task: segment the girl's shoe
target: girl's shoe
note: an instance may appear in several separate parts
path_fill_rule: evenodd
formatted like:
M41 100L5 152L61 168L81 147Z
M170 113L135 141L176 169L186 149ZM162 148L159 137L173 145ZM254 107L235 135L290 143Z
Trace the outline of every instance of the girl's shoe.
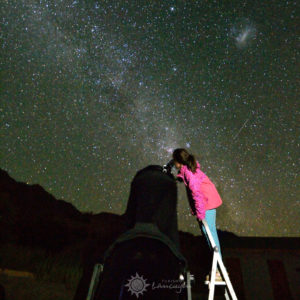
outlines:
M215 281L223 281L222 277L219 271L217 271L216 274ZM209 273L206 277L206 281L209 281L210 279L210 275Z
M219 271L217 271L216 274L216 281L223 281L223 279Z

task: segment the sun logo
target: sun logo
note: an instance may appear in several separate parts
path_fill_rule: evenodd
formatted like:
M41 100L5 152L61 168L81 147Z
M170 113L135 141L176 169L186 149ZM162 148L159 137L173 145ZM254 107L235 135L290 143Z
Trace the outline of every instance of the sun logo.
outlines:
M145 279L141 276L137 275L139 274L137 272L136 275L131 277L128 281L130 281L124 286L128 287L128 291L132 292L131 293L131 295L135 294L137 298L138 298L140 294L143 295L143 292L146 291L147 286L151 285L147 283L146 284L146 279Z

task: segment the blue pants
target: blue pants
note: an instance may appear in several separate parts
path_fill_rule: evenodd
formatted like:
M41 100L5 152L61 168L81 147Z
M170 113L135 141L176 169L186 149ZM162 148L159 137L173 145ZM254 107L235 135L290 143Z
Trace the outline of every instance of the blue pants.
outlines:
M222 258L220 245L217 232L216 225L216 209L210 209L212 210L207 210L205 214L205 219L207 223L213 237L215 243L219 250L219 251L221 258ZM210 249L213 251L209 238L207 234L203 223L201 222L199 222L202 232L206 238L207 241Z

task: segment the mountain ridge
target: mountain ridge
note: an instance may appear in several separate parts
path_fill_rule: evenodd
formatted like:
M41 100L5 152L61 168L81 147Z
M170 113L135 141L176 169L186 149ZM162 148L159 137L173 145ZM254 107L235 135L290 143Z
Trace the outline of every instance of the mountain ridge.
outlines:
M81 212L72 204L63 200L58 200L51 194L38 184L29 185L25 183L16 181L9 175L7 171L0 169L0 242L11 242L19 244L45 248L54 251L59 251L68 246L88 243L92 240L96 240L102 249L109 246L117 237L127 229L125 221L124 214L120 215L108 212L102 212L95 214L88 212L87 213ZM257 248L300 249L300 238L279 238L239 237L232 233L218 230L222 246L228 247ZM188 232L179 231L180 241L182 248L203 242L201 236L196 236Z

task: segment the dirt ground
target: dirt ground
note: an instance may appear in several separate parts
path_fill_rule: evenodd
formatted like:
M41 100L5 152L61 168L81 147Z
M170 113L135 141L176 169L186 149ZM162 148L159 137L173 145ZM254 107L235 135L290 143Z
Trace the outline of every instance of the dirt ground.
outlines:
M4 286L5 292L5 300L68 300L72 300L75 293L75 289L67 288L64 284L47 282L29 278L22 278L12 277L4 275L0 275L0 285ZM192 292L192 300L203 300L208 298L208 292L198 293ZM220 292L215 295L215 299L224 299L224 296L220 296Z
M75 290L68 289L64 284L54 283L41 281L36 279L26 278L11 277L4 275L0 275L0 284L4 287L5 291L5 300L58 300L72 300L74 296Z

